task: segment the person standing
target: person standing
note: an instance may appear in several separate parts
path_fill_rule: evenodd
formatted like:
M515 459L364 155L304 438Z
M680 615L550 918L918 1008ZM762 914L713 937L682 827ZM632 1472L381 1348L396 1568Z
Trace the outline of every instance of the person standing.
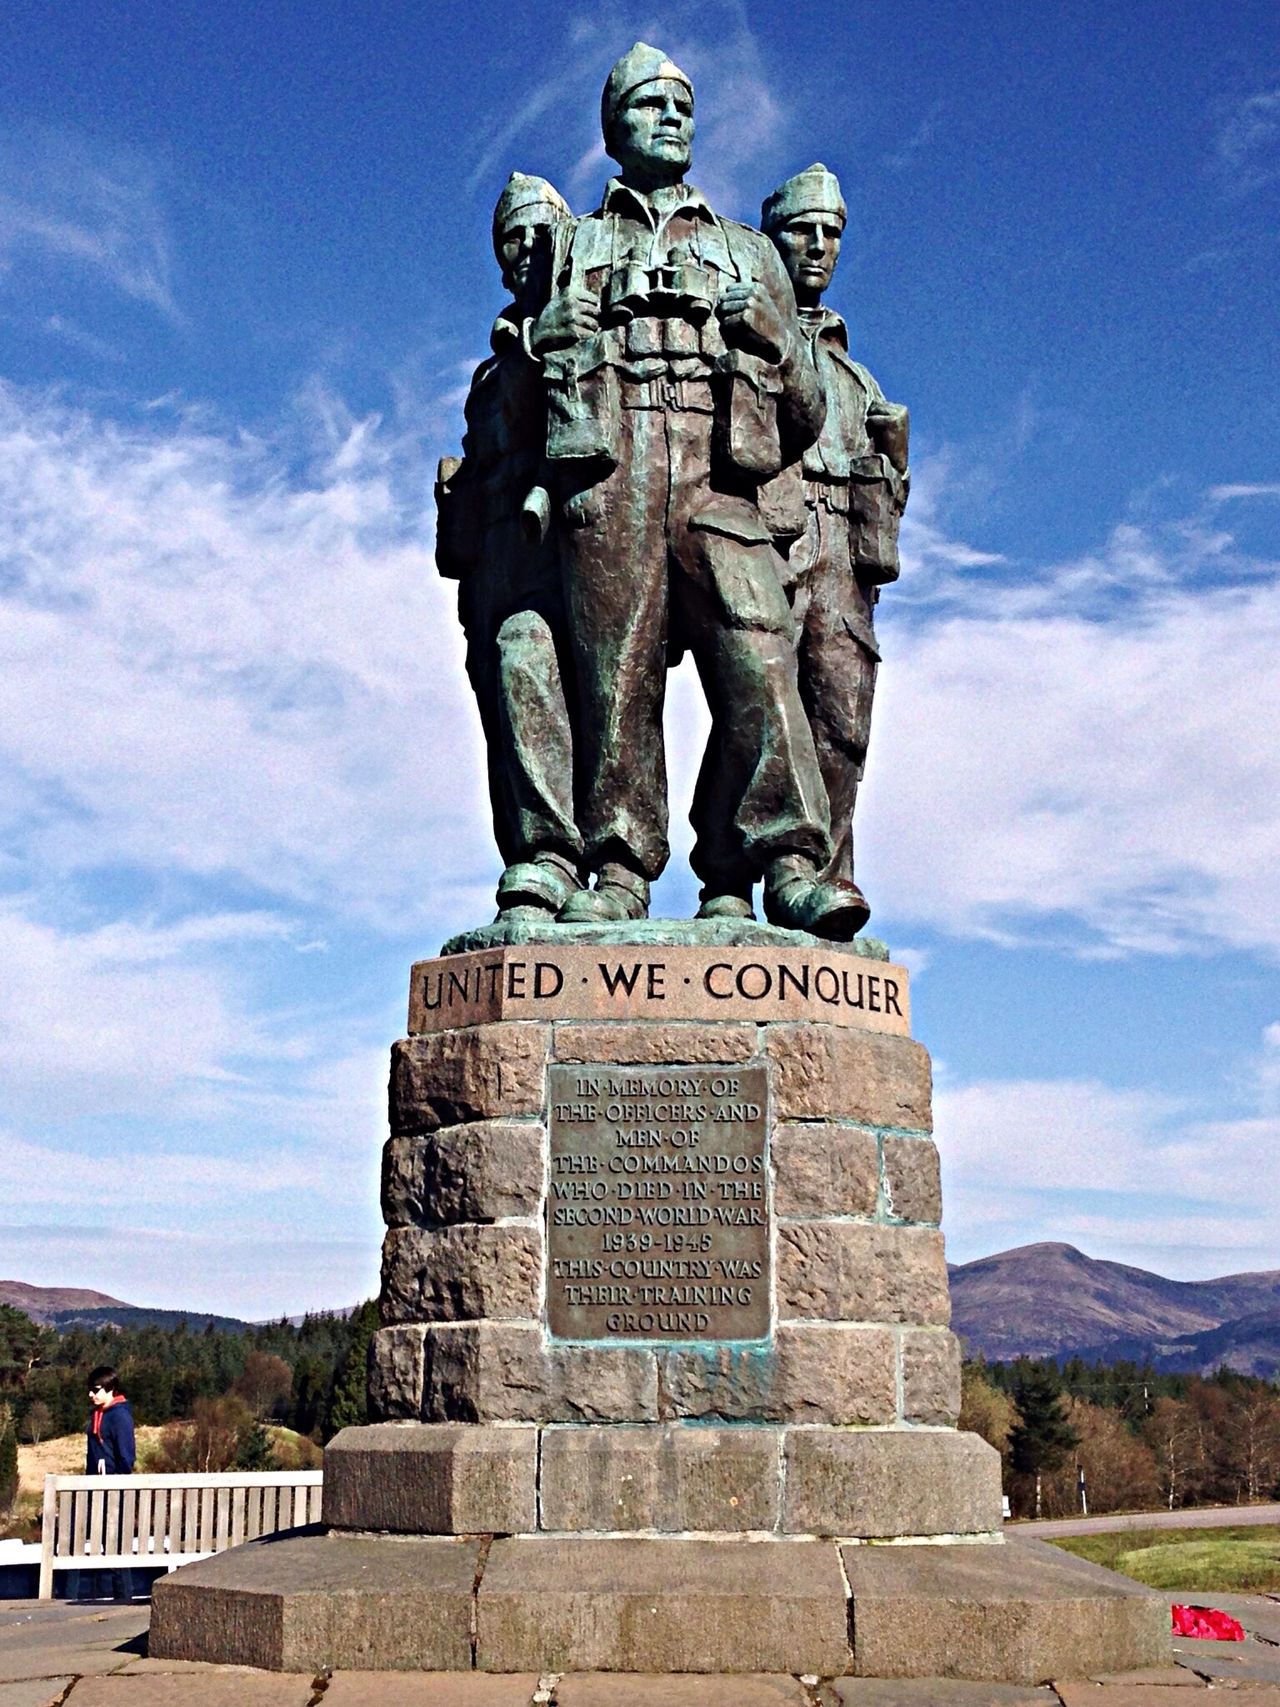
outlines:
M91 1408L87 1424L86 1473L90 1475L132 1475L136 1459L135 1429L131 1409L123 1392L117 1372L109 1366L98 1366L89 1375L88 1386ZM133 1572L125 1568L111 1570L113 1599L126 1603L134 1598ZM69 1599L79 1598L77 1591L82 1573L71 1573L66 1592ZM131 1545L132 1537L122 1539L108 1536L106 1546L123 1548L126 1540Z

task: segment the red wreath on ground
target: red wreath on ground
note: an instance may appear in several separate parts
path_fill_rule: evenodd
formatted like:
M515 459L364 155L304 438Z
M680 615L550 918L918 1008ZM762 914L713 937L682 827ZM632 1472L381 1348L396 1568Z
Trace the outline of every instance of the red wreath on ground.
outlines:
M1225 1641L1242 1641L1246 1638L1243 1626L1227 1613L1207 1607L1175 1604L1172 1608L1173 1635L1188 1638Z

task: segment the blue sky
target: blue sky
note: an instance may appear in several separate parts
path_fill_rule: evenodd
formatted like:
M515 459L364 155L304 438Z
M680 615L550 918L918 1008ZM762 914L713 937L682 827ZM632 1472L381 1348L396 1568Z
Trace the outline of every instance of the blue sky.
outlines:
M725 213L753 219L763 192L816 158L840 173L853 215L831 300L849 318L855 350L912 412L914 484L901 580L880 606L885 664L858 836L877 933L913 968L916 1031L934 1052L952 1259L1048 1237L1185 1278L1280 1265L1280 671L1280 452L1275 274L1280 257L1280 41L1273 4L1129 4L678 5L170 4L8 1L0 40L0 1275L254 1316L351 1301L376 1287L386 1048L403 1027L408 962L489 913L496 870L451 596L431 567L430 473L460 435L461 398L502 297L488 239L492 203L511 168L547 174L583 210L608 175L597 130L599 84L637 36L665 46L697 82L696 180ZM704 727L696 687L678 673L669 700L677 852L658 898L665 912L693 909L682 820Z

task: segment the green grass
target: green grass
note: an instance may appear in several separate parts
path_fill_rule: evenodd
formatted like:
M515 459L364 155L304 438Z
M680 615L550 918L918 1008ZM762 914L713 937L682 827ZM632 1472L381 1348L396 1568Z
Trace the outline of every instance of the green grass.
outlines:
M1208 1592L1280 1592L1280 1526L1249 1526L1217 1529L1191 1528L1181 1530L1135 1529L1058 1539L1054 1544L1075 1555L1098 1563L1157 1589Z

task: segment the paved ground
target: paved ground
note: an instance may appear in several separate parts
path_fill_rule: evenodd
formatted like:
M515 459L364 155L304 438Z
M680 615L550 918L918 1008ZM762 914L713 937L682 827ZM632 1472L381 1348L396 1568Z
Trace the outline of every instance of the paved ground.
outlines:
M0 1707L1006 1707L1190 1707L1196 1698L1228 1690L1233 1707L1280 1707L1280 1597L1216 1595L1211 1603L1235 1615L1250 1633L1246 1643L1176 1643L1177 1665L1168 1672L1134 1673L1122 1678L1062 1681L1040 1689L935 1681L913 1683L776 1677L631 1677L588 1673L561 1677L345 1673L308 1677L152 1660L145 1656L149 1608L27 1602L0 1602Z
M1009 1533L1033 1535L1039 1539L1132 1529L1198 1528L1237 1527L1280 1524L1280 1503L1242 1507L1205 1508L1125 1514L1110 1514L1098 1517L1018 1522L1009 1526Z

